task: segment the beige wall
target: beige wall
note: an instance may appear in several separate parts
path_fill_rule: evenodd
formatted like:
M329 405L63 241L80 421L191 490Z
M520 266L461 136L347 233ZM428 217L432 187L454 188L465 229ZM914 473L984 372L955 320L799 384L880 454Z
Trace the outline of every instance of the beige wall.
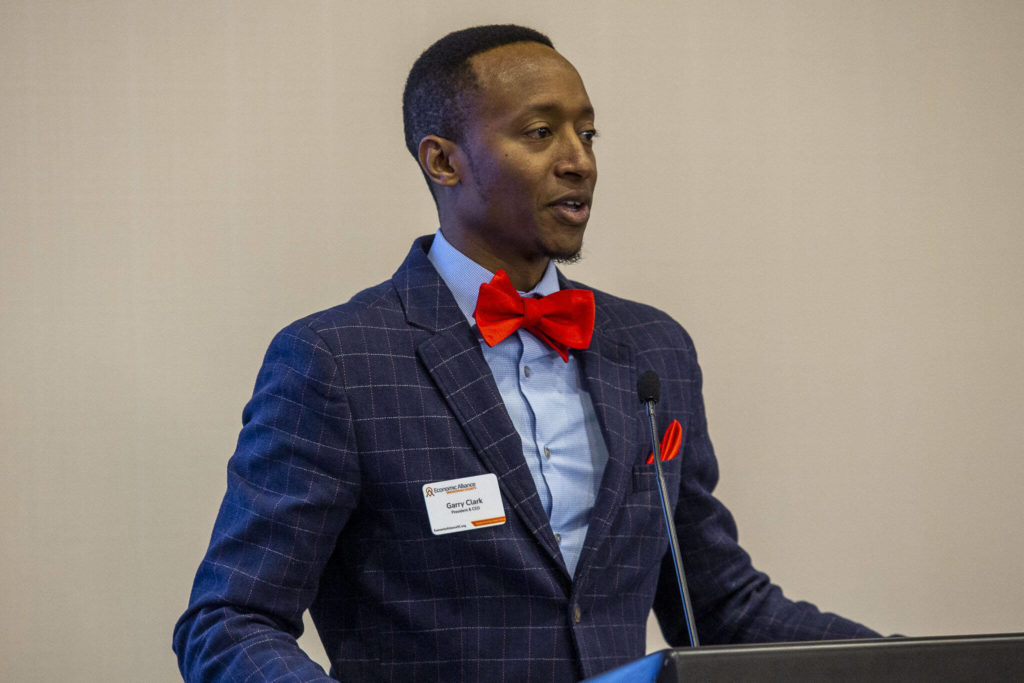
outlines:
M169 638L208 538L244 405L268 339L283 324L389 276L415 235L432 231L436 219L422 180L402 144L399 100L405 73L420 50L448 30L476 23L514 20L544 29L582 72L599 113L601 181L583 260L569 276L665 308L688 327L701 351L710 421L722 468L721 496L736 514L745 547L791 596L810 599L888 632L927 634L1024 630L1023 458L1024 206L1024 3L986 1L623 2L499 3L64 2L0 2L0 422L0 680L171 681L177 676Z

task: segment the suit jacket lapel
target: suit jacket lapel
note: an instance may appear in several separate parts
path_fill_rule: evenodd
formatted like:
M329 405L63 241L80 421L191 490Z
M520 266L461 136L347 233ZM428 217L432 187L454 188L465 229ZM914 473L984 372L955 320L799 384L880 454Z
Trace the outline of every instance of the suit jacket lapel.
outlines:
M632 488L632 470L637 458L638 411L639 401L636 394L637 370L634 363L635 354L633 348L621 342L621 336L609 332L606 318L598 307L594 333L590 347L579 354L584 383L591 397L608 451L609 457L590 519L588 531L576 570L576 580L584 581L597 552L605 541L627 493Z
M404 307L409 323L435 333L417 346L417 355L437 386L486 468L497 476L506 504L506 512L510 507L553 560L567 574L562 558L523 455L521 441L503 403L500 393L482 353L476 333L466 320L447 287L426 256L431 237L418 239L405 262L392 279Z

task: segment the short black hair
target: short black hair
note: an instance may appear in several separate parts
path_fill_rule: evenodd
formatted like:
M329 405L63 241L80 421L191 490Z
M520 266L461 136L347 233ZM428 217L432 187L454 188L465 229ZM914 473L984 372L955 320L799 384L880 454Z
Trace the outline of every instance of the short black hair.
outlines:
M418 144L426 135L434 135L458 141L468 115L468 103L461 96L479 85L468 60L473 56L504 45L521 42L534 42L553 48L552 40L534 29L508 24L478 26L452 32L437 41L421 54L410 70L403 94L403 115L406 146L411 154L418 160Z

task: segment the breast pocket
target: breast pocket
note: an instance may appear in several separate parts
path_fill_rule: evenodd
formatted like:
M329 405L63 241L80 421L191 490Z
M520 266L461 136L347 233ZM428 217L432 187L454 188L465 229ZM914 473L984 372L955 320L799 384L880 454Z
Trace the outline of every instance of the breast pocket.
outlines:
M658 483L656 466L652 464L640 463L633 467L633 495L651 492L655 496L654 503L658 504L657 495ZM678 459L661 463L670 499L670 505L674 506L677 499L680 480L680 464Z

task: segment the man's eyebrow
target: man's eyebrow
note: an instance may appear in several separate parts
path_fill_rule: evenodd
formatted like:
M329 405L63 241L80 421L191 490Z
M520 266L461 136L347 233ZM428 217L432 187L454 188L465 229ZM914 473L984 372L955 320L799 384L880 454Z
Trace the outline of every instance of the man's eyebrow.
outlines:
M566 107L560 103L556 102L552 102L548 103L544 102L530 105L525 109L529 113L554 114L560 114L566 112ZM579 115L590 116L594 116L595 112L593 106L589 105L579 111Z

